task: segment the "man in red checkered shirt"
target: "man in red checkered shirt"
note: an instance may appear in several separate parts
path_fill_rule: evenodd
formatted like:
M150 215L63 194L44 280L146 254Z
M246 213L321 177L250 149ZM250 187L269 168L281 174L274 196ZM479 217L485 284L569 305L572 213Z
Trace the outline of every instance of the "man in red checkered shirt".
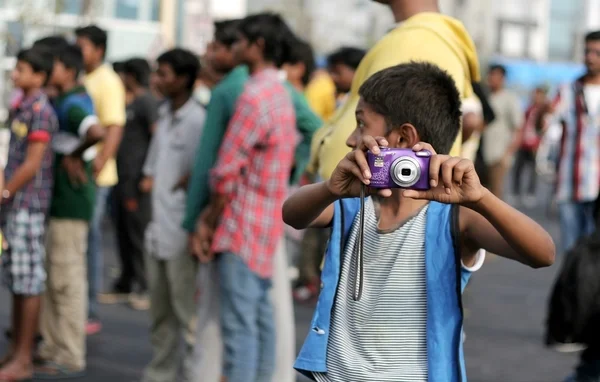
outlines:
M233 47L238 60L248 66L251 77L238 101L234 115L230 122L214 168L211 173L212 202L201 215L201 234L206 242L207 260L211 257L208 253L217 253L221 294L221 310L223 339L225 347L223 376L227 382L259 382L271 380L275 361L275 337L272 306L269 298L274 254L283 235L282 206L287 194L287 188L294 161L294 150L298 141L295 116L291 98L279 78L276 67L283 59L287 38L291 32L279 16L271 14L260 14L244 18L239 28L239 39Z

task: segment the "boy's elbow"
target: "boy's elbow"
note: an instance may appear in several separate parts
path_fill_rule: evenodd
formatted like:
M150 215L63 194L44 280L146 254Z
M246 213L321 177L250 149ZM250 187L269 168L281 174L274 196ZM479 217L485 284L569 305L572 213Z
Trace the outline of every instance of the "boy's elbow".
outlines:
M88 130L88 139L93 143L97 143L103 141L106 135L106 131L101 126L97 125L96 125Z
M536 261L531 264L531 268L537 269L541 268L548 267L554 264L556 255L556 250L555 245L552 239L548 237L548 243L544 246L545 250L543 251L541 255L536 258Z
M289 200L286 200L283 205L282 210L282 214L284 223L290 226L295 229L300 230L306 228L300 224L297 223L299 223L293 216L290 205Z

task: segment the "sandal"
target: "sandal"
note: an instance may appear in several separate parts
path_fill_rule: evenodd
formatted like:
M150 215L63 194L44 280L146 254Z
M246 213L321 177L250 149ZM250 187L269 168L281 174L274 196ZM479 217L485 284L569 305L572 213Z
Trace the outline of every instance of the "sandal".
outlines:
M85 370L75 370L63 365L58 364L53 362L47 362L42 365L35 367L34 374L34 380L55 380L70 379L81 378L85 376Z
M7 373L0 373L0 382L33 382L33 377L31 376L23 378L19 378Z

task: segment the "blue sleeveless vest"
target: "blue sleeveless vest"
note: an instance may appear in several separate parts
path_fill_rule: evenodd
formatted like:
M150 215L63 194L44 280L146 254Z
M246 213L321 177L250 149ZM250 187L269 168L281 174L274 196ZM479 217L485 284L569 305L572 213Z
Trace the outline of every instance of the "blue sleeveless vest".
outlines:
M463 353L462 334L463 315L462 308L462 293L472 273L463 269L459 252L456 246L458 242L458 207L430 201L427 213L425 241L427 304L427 334L428 382L467 382ZM311 324L311 328L294 366L300 372L312 378L312 372L327 372L326 363L327 346L332 312L341 270L341 258L354 220L360 209L360 199L343 199L336 202L331 236L328 246L321 278L321 291Z

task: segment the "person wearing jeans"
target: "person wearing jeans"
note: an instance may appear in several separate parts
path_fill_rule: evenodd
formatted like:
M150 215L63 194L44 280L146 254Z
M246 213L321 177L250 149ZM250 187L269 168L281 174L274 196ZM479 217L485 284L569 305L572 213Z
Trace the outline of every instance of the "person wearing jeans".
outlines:
M274 372L276 342L273 312L270 297L275 255L284 235L284 225L282 219L282 205L288 193L288 184L294 161L294 150L298 141L293 101L281 81L276 66L282 62L281 47L291 33L284 21L275 14L259 14L244 18L238 29L238 38L233 49L240 62L247 65L251 76L238 100L234 115L229 124L219 151L217 162L211 172L210 182L212 191L211 204L200 214L199 233L203 251L198 257L203 261L211 261L218 252L219 281L221 292L221 317L224 351L223 379L228 382L270 382Z
M89 305L88 310L89 312L90 322L98 318L98 302L97 297L103 286L103 277L104 263L102 253L102 224L108 205L108 199L111 191L110 187L96 186L96 196L93 215L90 224L88 236L87 259L88 291Z
M558 165L557 199L559 210L561 233L561 248L563 252L569 250L580 237L591 234L595 227L593 215L594 211L594 203L600 191L600 56L600 31L589 33L585 38L585 64L588 72L574 82L561 87L554 102L555 116L556 122L562 125L562 142Z
M88 265L89 300L88 319L86 326L86 332L89 336L100 331L102 327L98 317L96 307L98 295L101 291L103 278L102 239L102 224L107 205L107 201L111 188L118 183L118 179L115 158L121 139L126 119L126 103L125 90L120 78L109 65L104 64L108 39L106 31L96 26L92 25L76 29L77 44L81 49L83 55L85 75L84 84L94 104L96 112L102 126L107 131L102 144L97 146L92 150L97 151L93 164L93 175L98 186L93 217L90 226L87 249Z

